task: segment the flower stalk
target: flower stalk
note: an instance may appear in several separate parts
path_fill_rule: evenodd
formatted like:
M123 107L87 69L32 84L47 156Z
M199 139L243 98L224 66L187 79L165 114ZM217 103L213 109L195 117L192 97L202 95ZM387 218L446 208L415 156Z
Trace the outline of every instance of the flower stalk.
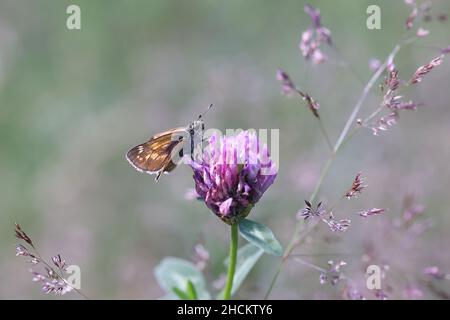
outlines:
M233 284L234 277L236 266L237 255L238 241L238 224L236 223L231 225L231 237L230 241L229 262L227 280L224 293L224 300L230 300Z

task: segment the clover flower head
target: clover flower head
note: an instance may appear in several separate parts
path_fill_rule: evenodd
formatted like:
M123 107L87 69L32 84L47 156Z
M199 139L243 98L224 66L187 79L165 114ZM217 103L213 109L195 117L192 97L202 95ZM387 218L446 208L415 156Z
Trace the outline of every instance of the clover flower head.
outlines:
M209 143L203 151L201 159L193 161L190 164L194 172L195 187L199 196L212 211L222 220L228 224L237 223L248 215L252 207L257 203L268 188L275 180L277 173L277 169L274 162L270 159L267 146L261 144L255 132L249 130L230 136L220 136L216 133L210 137Z

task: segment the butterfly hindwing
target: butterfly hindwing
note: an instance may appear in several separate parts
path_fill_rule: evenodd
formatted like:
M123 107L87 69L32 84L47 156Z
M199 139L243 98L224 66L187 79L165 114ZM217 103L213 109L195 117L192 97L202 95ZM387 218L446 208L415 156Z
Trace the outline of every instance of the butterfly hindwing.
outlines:
M139 145L129 150L126 156L129 163L138 171L150 174L156 174L157 181L162 173L168 173L175 169L183 155L190 156L191 161L202 154L202 148L204 127L204 123L200 114L199 119L189 124L187 127L181 127L169 130L156 134L146 142Z
M172 155L174 152L178 153L182 152L185 139L184 136L185 131L184 128L177 128L160 133L154 136L148 141L137 146L128 151L127 156L126 156L131 165L139 171L151 174L157 174L157 180L162 172L167 173L173 170L177 166L172 160Z

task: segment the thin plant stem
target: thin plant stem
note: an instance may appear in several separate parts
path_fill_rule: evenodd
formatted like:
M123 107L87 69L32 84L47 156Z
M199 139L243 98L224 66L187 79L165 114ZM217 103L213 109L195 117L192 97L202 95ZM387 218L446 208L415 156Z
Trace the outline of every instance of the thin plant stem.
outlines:
M383 64L373 75L369 81L364 88L362 92L345 125L337 141L334 150L335 154L342 143L355 120L359 112L371 89L381 75L384 71L388 64L395 56L401 47L401 44L397 44L391 53Z
M323 273L327 273L327 270L324 269L320 267L305 260L298 257L296 257L295 260L296 261L302 264L315 270Z
M367 125L368 122L372 119L380 112L384 109L384 106L382 105L380 106L372 113L366 118L362 121L362 125Z
M313 254L307 253L299 253L291 254L289 258L302 257L314 257L333 256L345 256L359 258L361 257L362 253L343 253L335 252L332 252L328 253L317 253Z
M47 268L48 268L54 272L58 277L60 279L69 286L76 292L85 299L88 300L90 300L91 299L78 289L74 287L63 277L62 272L61 274L58 272L43 259L39 252L34 245L31 245L34 250L35 253L41 262L43 262Z
M329 137L326 130L322 120L323 119L319 117L318 119L317 117L318 124L319 122L319 127L330 150L333 151L333 146Z
M269 296L274 286L280 272L285 262L288 258L295 246L299 244L313 228L317 225L319 220L315 220L306 231L305 235L298 235L301 227L301 223L300 222L296 224L294 232L292 237L286 248L282 258L276 270L264 299L268 299ZM312 201L314 200L327 173L333 161L334 153L333 153L323 168L320 177L312 194L309 200Z
M314 114L314 115L318 122L319 126L319 128L324 139L331 152L333 152L333 146L325 127L321 118L318 114ZM299 95L304 102L308 97L307 95L297 88L295 88L295 90Z
M335 157L335 156L334 152L329 158L322 170L321 174L314 190L309 199L310 202L313 202L317 196L319 190L328 172L328 171L332 164Z
M343 67L347 67L354 76L359 82L364 83L364 81L361 77L356 71L353 65L354 64L349 63L344 57L342 53L338 47L336 45L332 44L331 47L335 52L338 56Z
M309 200L310 202L314 201L331 166L336 156L343 145L349 141L348 136L352 137L356 130L352 131L349 135L349 131L370 91L388 65L394 58L402 46L410 43L416 39L411 38L404 41L399 42L393 49L384 62L368 81L363 90L350 115L333 149L333 151L330 157L323 167L321 174L313 192ZM301 244L310 232L314 230L318 225L320 221L319 218L311 223L305 231L300 235L298 235L301 225L300 221L296 224L294 232L286 248L281 261L280 262L270 283L269 288L265 295L265 299L268 298L277 280L282 268L295 246Z
M231 227L231 234L230 245L229 260L228 273L227 280L224 293L224 300L230 300L231 296L232 289L234 276L235 272L237 256L238 238L238 224L232 224Z
M359 112L371 89L378 80L381 75L388 66L388 65L394 58L400 49L403 45L410 44L417 39L414 37L401 42L397 44L384 62L373 75L369 81L364 88L362 93L350 115L335 145L334 152L335 150L335 154L339 148L346 137Z

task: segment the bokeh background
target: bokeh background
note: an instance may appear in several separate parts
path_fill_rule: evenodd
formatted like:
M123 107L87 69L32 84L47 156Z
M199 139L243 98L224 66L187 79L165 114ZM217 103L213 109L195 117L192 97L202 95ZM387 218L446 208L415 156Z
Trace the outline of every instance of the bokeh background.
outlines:
M184 199L186 191L194 186L190 169L184 165L155 184L152 177L134 171L124 158L126 151L159 131L189 123L211 103L216 106L206 116L207 128L280 128L280 170L275 183L252 212L252 218L271 227L282 244L286 245L292 233L296 214L311 193L328 153L317 126L310 113L297 99L282 96L274 72L280 67L288 71L294 80L320 102L323 121L335 141L371 72L367 65L372 57L384 59L405 32L404 21L411 10L401 1L309 1L321 9L323 24L331 30L334 43L363 82L339 63L335 52L325 49L331 61L313 67L301 57L298 47L301 32L311 24L303 9L305 1L146 1L142 0L50 1L0 0L0 284L0 299L61 299L42 294L37 284L32 282L25 259L15 256L14 222L18 222L31 235L44 257L61 253L70 264L78 264L82 271L82 291L96 299L154 299L164 295L153 275L153 269L163 257L171 255L191 260L194 245L202 242L211 255L206 278L212 282L224 271L223 262L228 250L228 228L207 210L203 203ZM333 234L324 226L295 251L305 260L325 268L329 259L346 261L345 273L368 298L377 298L364 288L364 261L389 266L382 286L391 298L405 298L404 289L412 285L418 286L426 299L443 298L450 289L448 282L423 280L422 269L433 265L450 272L450 256L448 252L450 219L448 191L450 187L449 63L448 58L415 89L407 92L410 98L427 104L417 111L403 114L398 124L377 138L368 130L362 130L339 155L324 183L318 197L329 204L345 192L357 171L363 170L369 186L360 198L342 203L335 211L335 216L353 219L353 226L344 234ZM272 294L275 299L295 299L342 298L343 286L320 285L318 272L291 259L285 266ZM431 31L429 36L402 50L395 61L401 76L409 77L417 68L438 55L438 48L450 45L450 24L433 21L424 26ZM279 260L265 255L258 263L238 294L240 298L262 298ZM406 195L414 195L414 202L427 208L421 219L430 227L418 237L390 226L402 216L402 204ZM74 32L66 28L66 9L69 4L80 5L82 29ZM369 4L380 5L382 30L367 30L366 9ZM388 214L368 219L359 218L354 212L371 207L389 208ZM382 95L376 87L363 107L362 114L367 115L378 106ZM449 1L433 1L433 13L450 13ZM63 299L80 298L75 294L68 294Z

